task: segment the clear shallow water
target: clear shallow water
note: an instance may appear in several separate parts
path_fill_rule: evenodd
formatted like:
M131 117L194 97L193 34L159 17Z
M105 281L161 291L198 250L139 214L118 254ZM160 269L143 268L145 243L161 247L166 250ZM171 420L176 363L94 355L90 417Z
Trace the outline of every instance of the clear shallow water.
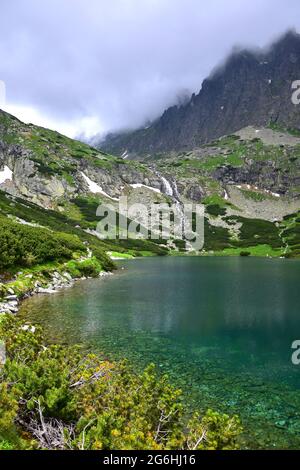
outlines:
M183 389L187 402L191 408L205 409L209 407L241 416L246 432L247 446L258 448L300 448L300 367L291 363L291 342L300 337L300 261L245 258L186 258L154 258L119 262L124 269L109 278L78 282L75 287L52 295L34 297L24 302L20 313L25 318L41 323L50 339L70 343L82 343L103 353L111 359L125 357L140 367L153 361L162 372L168 372L171 382Z

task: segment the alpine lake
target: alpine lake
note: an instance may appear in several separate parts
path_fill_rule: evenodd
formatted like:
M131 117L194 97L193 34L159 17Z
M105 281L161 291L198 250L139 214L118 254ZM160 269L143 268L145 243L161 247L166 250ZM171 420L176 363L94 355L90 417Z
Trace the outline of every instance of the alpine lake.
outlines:
M240 416L244 429L242 439L244 448L282 449L300 449L300 367L292 363L292 342L300 337L300 261L295 260L231 257L157 257L141 259L118 261L119 270L112 276L78 282L71 288L49 295L37 295L24 301L20 311L21 317L43 326L48 340L68 344L80 343L89 350L102 353L104 357L112 360L126 358L135 368L140 369L153 362L160 373L166 373L171 383L182 390L185 403L189 410L197 409L203 411L209 408Z

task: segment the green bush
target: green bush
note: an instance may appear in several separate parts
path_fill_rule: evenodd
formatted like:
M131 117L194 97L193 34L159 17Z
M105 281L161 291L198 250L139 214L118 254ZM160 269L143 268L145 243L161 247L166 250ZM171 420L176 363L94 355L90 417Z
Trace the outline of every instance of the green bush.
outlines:
M16 266L31 266L35 264L40 264L45 262L58 260L71 259L74 252L86 252L85 246L77 236L63 233L52 232L46 229L24 225L12 221L4 217L0 216L0 270L7 269Z
M202 417L195 413L190 419L187 418L181 393L169 384L167 377L156 375L153 364L139 374L132 371L126 362L118 363L111 363L91 354L84 356L78 348L53 345L44 346L44 342L40 328L33 330L11 316L5 316L0 323L0 337L5 341L6 347L7 359L1 371L0 398L0 444L6 448L81 449L125 450L150 449L236 449L241 428L239 420L236 416L230 417L210 410Z
M69 261L66 266L69 273L70 273L73 278L85 276L88 277L97 277L100 273L102 271L102 267L101 265L96 257L92 257L91 259L87 259L80 261Z
M116 269L116 265L113 262L106 254L103 250L99 248L96 244L90 243L90 247L92 251L93 255L101 264L104 270L108 271L112 271Z
M158 255L168 254L168 250L149 240L101 240L91 234L85 232L84 229L89 228L92 222L87 222L88 218L95 221L94 229L96 225L95 214L91 214L95 210L95 203L92 198L88 199L89 210L85 215L86 220L80 220L80 228L78 228L78 220L74 220L59 212L44 209L28 201L17 198L12 198L4 192L0 190L0 227L5 224L7 219L4 220L5 215L9 214L22 219L28 222L33 222L48 228L53 232L65 233L79 237L82 242L87 243L101 263L104 270L111 270L116 267L106 254L107 251L116 251L120 252L124 251L135 250L140 253L148 251ZM100 218L96 218L98 223Z
M247 257L251 255L252 254L248 251L241 251L240 254L241 257Z
M207 206L206 207L206 212L211 215L216 216L224 216L226 213L226 209L222 207L221 207L217 204L212 204Z
M280 248L282 245L282 241L279 235L279 230L275 223L268 221L260 219L248 219L243 217L239 217L235 216L236 222L242 223L239 236L239 241L234 244L242 248L257 245L259 244L262 245L264 244L269 245L273 248Z

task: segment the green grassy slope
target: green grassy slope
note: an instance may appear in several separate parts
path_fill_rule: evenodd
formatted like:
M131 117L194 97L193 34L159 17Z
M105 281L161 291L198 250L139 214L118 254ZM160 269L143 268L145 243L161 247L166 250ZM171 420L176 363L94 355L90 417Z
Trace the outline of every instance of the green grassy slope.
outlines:
M17 145L29 153L31 160L37 164L39 172L45 176L58 175L64 178L70 184L72 184L74 175L80 162L102 169L107 169L112 171L120 165L130 166L132 168L147 172L147 168L138 162L134 162L110 155L84 143L67 137L57 132L31 124L24 124L13 116L0 110L0 141L8 145Z
M102 263L104 269L108 270L113 268L113 264L106 254L107 251L116 251L120 253L129 253L135 256L143 255L144 251L160 255L165 254L166 250L158 245L149 241L137 240L101 240L85 231L89 224L82 221L82 225L78 226L78 221L72 219L61 213L54 211L44 209L32 203L19 198L15 198L0 190L0 233L13 223L14 229L20 238L24 232L32 233L44 240L46 246L47 240L57 237L58 240L68 236L71 240L80 242L84 246L88 245L92 251ZM40 225L42 227L30 227L8 220L8 216L16 221L19 219L28 223ZM3 254L1 252L0 257L0 265Z

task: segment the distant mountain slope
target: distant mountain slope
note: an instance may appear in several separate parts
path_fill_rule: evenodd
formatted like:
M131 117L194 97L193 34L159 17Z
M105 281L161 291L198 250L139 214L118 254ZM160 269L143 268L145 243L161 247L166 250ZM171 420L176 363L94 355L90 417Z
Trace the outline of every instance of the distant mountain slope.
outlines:
M187 247L177 236L166 246L166 240L158 238L155 243L149 240L98 240L95 230L99 221L97 210L99 204L107 202L115 207L117 212L121 196L127 196L129 205L142 202L151 212L153 204L162 203L172 204L175 212L184 223L183 204L192 202L205 204L205 233L204 252L238 254L246 250L247 254L271 256L299 256L300 160L300 138L278 129L248 127L230 135L188 151L173 153L142 163L116 157L47 129L32 125L26 125L7 113L0 111L0 206L1 226L5 233L5 217L14 222L11 231L18 230L20 240L25 229L23 225L33 225L32 231L39 239L51 229L57 240L62 232L70 236L75 236L95 253L102 264L108 266L107 252L126 252L130 255L165 254L168 248L184 251ZM35 254L31 253L29 259L35 259Z
M180 107L174 106L165 111L163 115L149 127L132 132L115 135L109 135L101 145L104 150L119 155L126 153L135 156L182 150L190 150L213 139L229 134L249 125L260 126L268 126L271 122L283 127L300 129L300 107L293 104L291 100L292 92L291 86L294 80L300 80L300 36L294 32L289 32L266 51L241 51L230 56L225 65L214 71L210 77L203 82L202 87L198 95L193 95L187 104Z
M93 195L99 200L116 201L125 190L131 193L135 184L160 188L161 181L155 174L142 164L121 159L105 153L78 141L70 139L54 131L30 124L24 124L13 116L0 110L0 185L2 189L15 196L21 197L50 209L64 210L70 201L79 197L85 197Z

